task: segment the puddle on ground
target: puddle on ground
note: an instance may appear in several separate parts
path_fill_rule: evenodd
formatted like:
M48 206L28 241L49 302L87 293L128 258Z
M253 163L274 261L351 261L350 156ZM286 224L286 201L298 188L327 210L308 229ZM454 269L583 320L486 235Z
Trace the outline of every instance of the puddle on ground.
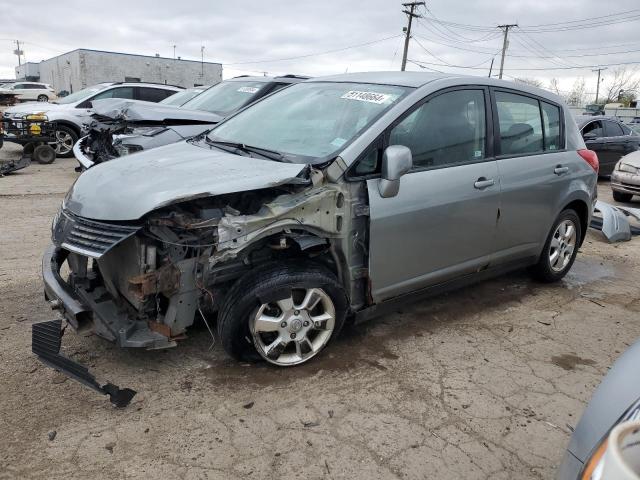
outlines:
M592 366L596 364L594 360L582 358L578 356L571 354L562 354L564 355L554 356L551 359L552 363L568 371L570 370L574 370L577 365L583 365Z
M572 267L563 280L563 281L570 289L586 285L602 279L614 277L616 272L613 266L601 263L599 260L594 260L587 258L582 258L578 256Z

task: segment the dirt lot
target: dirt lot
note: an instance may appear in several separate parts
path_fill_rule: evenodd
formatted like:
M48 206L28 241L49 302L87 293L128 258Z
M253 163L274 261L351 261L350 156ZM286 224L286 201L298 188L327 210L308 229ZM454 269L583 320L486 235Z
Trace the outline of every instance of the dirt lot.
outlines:
M357 329L349 329L332 348L306 366L281 370L260 365L239 365L227 359L219 345L213 347L206 329L197 330L177 349L155 352L118 350L99 338L66 334L64 353L91 366L100 379L139 390L128 409L113 409L105 398L40 364L30 352L30 323L56 317L43 300L40 276L40 255L49 241L51 219L76 175L73 160L58 160L50 166L33 165L19 173L0 179L0 362L0 478L306 478L501 479L552 478L568 440L570 430L608 367L640 333L640 239L624 244L609 245L591 231L570 275L561 284L546 286L531 282L525 273L518 273L402 309ZM0 149L0 159L18 154L14 146ZM600 194L605 199L611 195L603 183Z

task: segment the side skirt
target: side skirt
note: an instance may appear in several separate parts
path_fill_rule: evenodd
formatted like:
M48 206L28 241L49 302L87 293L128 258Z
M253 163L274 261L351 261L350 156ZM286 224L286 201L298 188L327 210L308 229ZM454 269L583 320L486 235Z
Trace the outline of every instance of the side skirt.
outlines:
M387 300L381 303L372 305L355 313L354 320L354 324L360 324L378 316L384 315L389 313L408 303L412 303L454 290L505 274L512 271L521 269L535 264L539 260L535 257L529 257L522 260L513 261L497 267L487 269L477 272L439 284L434 285Z

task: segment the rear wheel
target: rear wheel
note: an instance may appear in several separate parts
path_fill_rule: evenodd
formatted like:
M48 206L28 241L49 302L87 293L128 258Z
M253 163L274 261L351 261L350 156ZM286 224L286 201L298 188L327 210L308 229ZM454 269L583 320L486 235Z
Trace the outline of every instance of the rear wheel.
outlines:
M630 202L633 196L632 194L625 193L623 192L613 191L613 199L618 202Z
M55 133L56 140L55 151L57 156L64 158L73 157L73 147L79 137L73 129L64 125L57 125Z
M242 361L262 359L277 366L291 366L305 363L322 351L329 342L337 336L342 327L347 312L348 304L344 291L333 274L322 266L315 264L290 264L270 265L254 270L238 280L227 294L218 318L218 335L226 352L231 356Z
M48 96L43 94L37 97L37 101L40 102L48 102L49 100Z
M56 153L53 147L45 144L44 145L40 145L34 148L32 155L32 159L37 162L41 164L50 164L54 162L56 158Z
M549 234L541 255L537 264L531 268L531 273L537 280L548 283L554 282L563 278L570 269L575 259L581 240L581 225L580 218L574 210L564 210L556 220Z

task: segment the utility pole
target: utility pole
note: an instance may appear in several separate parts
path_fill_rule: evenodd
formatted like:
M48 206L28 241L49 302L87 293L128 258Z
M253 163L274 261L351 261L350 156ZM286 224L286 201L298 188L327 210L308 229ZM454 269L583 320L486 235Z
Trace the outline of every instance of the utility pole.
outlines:
M204 51L205 47L203 46L201 46L201 77L204 77Z
M177 58L176 57L176 46L174 43L173 48L173 59Z
M491 78L492 70L495 58L494 56L491 61L488 77Z
M408 25L405 32L405 38L403 56L401 68L401 71L405 71L406 67L408 51L409 42L411 34L412 20L415 17L420 17L420 15L414 13L416 7L421 5L425 5L425 2L421 1L422 2L411 2L401 4L406 8L402 11L408 15Z
M597 80L597 84L596 93L595 104L597 104L598 103L599 91L601 80L601 71L608 69L605 66L604 68L600 68L594 69L591 71L596 72L597 70L598 75Z
M15 40L16 45L16 49L14 50L14 54L18 56L19 67L21 64L21 56L24 55L24 51L20 49L20 42L19 40Z
M498 28L502 29L504 32L503 44L499 74L499 78L502 79L503 75L503 70L506 51L508 47L508 33L510 28L517 27L517 24L508 24L504 25L499 25Z

